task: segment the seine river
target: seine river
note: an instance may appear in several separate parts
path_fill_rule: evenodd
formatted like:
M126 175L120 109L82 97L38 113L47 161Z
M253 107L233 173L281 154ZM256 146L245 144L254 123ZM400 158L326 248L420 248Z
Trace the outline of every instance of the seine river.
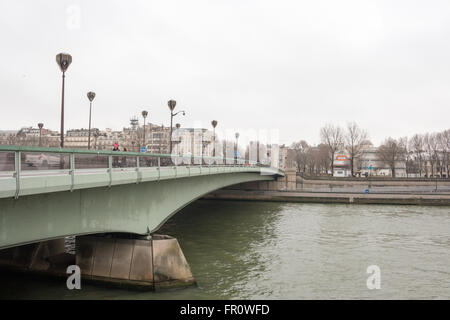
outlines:
M391 206L383 205L346 205L219 201L202 201L195 202L172 218L159 233L177 237L198 283L197 287L159 292L139 292L82 284L82 290L70 291L65 287L65 281L31 276L1 275L0 298L111 299L372 299L450 299L450 207ZM380 270L380 289L369 290L366 283L368 277L367 266L376 265Z

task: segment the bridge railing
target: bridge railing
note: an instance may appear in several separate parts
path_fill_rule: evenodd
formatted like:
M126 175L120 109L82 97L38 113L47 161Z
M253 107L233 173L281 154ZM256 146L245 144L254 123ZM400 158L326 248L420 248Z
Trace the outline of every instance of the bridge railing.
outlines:
M225 166L244 167L267 166L245 158L203 157L188 155L160 154L96 150L87 150L33 147L23 146L0 146L0 177L7 177L25 175L37 175L39 170L46 171L51 171L52 173L90 170L90 172L94 170L102 171L131 170L136 170L136 168L158 168L182 166L188 167L195 166Z

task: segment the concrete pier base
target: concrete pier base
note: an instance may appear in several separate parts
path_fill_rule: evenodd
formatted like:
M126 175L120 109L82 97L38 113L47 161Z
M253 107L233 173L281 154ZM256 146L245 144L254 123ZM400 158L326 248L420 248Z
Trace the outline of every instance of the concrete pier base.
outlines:
M77 245L76 264L81 268L82 279L86 279L118 285L144 288L157 290L164 288L169 288L193 285L195 281L189 266L176 239L168 236L154 235L152 240L142 239L129 239L85 236L77 238Z
M65 253L65 239L53 240L6 249L0 251L0 267L15 271L36 273L46 275L65 277L69 276L66 272L68 265L79 265L81 272L81 281L97 282L121 287L150 290L190 286L195 284L195 280L183 253L176 239L166 235L153 235L153 239L137 239L125 238L114 235L101 236L82 236L76 238L76 255Z

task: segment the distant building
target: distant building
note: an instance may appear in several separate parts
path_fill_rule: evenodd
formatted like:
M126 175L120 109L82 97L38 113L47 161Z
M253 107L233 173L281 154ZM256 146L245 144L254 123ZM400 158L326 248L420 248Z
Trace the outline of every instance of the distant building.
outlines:
M449 170L448 162L445 161L443 152L442 151L440 156L441 156L439 160L435 159L430 159L430 157L428 156L424 156L424 158L422 162L422 167L421 169L422 177L433 178L450 178L449 174L448 170ZM417 167L416 175L418 176L419 171Z
M0 145L11 145L18 131L16 130L0 130Z
M357 160L357 175L363 176L367 175L376 176L392 176L391 168L388 165L378 158L377 153L377 147L371 147L363 150L362 154ZM395 163L395 169L396 177L406 177L406 161L402 160Z
M163 125L160 126L152 124L148 124L146 127L146 144L147 152L153 153L166 154L170 154L170 128ZM176 128L173 128L173 132L175 132Z
M81 149L87 149L88 147L89 133L89 129L85 129L75 129L67 130L64 140L64 148ZM96 128L91 128L91 140L90 144L92 149L94 149L95 134L99 134L100 130Z
M39 146L39 128L28 127L24 127L19 130L4 130L0 131L0 145L8 145L31 146ZM41 145L44 147L57 147L60 143L59 132L53 131L43 128L41 132Z
M126 142L127 142L127 138L124 134L124 131L114 131L110 128L106 128L105 131L99 131L98 136L94 136L94 147L99 150L112 150L114 143L117 142L119 143L119 147L122 152L125 147L130 151L128 146ZM92 141L91 144L92 146Z
M267 158L265 159L260 159L260 163L274 167L279 167L280 151L280 146L277 144L266 144L268 145L263 145L263 149L265 146ZM285 163L287 166L292 164L289 150L287 153L286 163ZM261 150L261 145L260 148ZM295 168L290 168L293 169Z
M32 136L39 137L39 128L28 127L24 127L20 129L19 132L26 135L27 136Z
M297 166L295 150L292 149L284 145L283 145L279 147L278 167L282 170L298 170Z
M378 158L376 147L368 147L364 149L359 157L355 158L354 164L355 168L354 172L356 176L392 176L391 167ZM334 166L333 177L351 177L351 165L350 156L347 151L343 150L343 151L336 152L333 162ZM405 159L400 161L397 161L395 165L396 177L406 177L406 163Z

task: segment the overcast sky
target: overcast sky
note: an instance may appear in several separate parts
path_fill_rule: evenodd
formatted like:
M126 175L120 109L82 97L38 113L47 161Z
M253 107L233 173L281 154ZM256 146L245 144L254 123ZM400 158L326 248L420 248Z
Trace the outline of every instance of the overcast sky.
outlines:
M319 130L326 122L345 126L348 121L354 121L367 130L373 142L378 145L386 136L396 137L450 128L450 1L387 0L269 1L246 0L132 1L92 0L86 1L0 0L0 99L0 129L15 129L43 122L47 128L59 130L60 114L61 73L55 62L55 54L68 51L74 59L66 74L66 129L87 127L89 107L86 93L91 90L96 92L93 110L93 126L102 129L108 127L119 130L129 125L129 118L147 109L151 123L169 123L168 99L177 99L177 110L186 110L186 117L178 116L176 121L187 127L197 125L210 126L210 120L217 119L221 128L279 129L282 144L304 139L312 143L319 143Z

